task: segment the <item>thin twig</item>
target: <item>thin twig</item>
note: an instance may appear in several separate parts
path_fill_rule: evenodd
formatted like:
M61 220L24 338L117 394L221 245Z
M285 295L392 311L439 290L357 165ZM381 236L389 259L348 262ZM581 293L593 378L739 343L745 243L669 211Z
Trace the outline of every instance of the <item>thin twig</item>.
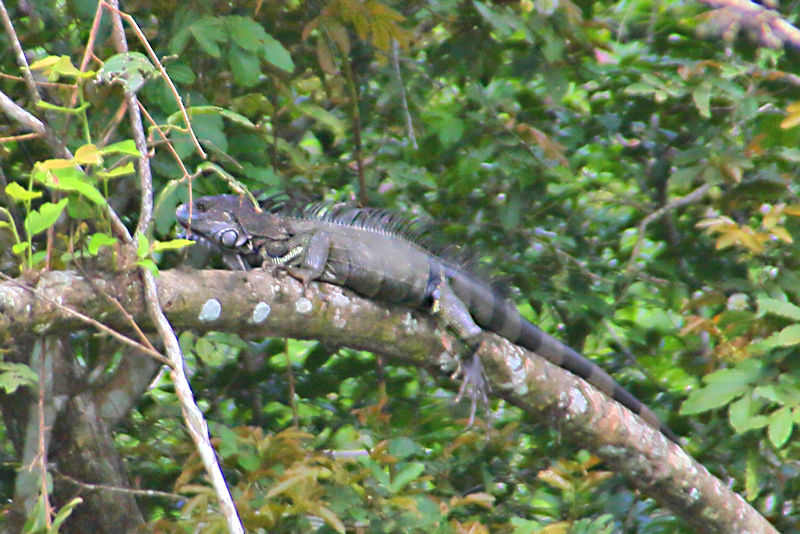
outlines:
M704 184L685 196L674 199L644 218L639 224L637 230L637 239L632 251L625 272L625 277L631 277L635 269L635 262L638 257L644 242L645 230L650 223L660 218L671 211L696 202L703 198L710 188L711 184Z
M119 10L114 0L112 4L105 2L101 2L118 16L126 20L134 31L158 70L169 87L175 100L179 107L195 147L201 157L205 159L207 155L200 145L192 127L190 119L181 97L158 57L150 45L148 40L135 21L130 15Z
M342 56L342 68L349 95L351 113L351 117L353 125L354 149L356 168L359 187L358 201L363 205L368 205L368 194L365 177L362 146L362 126L359 105L359 100L358 89L350 61L350 58L333 39L329 39L334 42L334 46L339 49Z
M135 489L103 484L94 484L78 480L70 476L60 472L55 472L58 477L79 487L87 490L96 491L106 491L138 496L139 497L146 497L167 498L173 500L186 500L186 496L174 493L152 490Z
M43 134L33 133L29 133L27 134L23 134L12 136L4 137L0 137L0 143L5 143L16 142L41 138Z
M49 529L52 524L53 511L50 503L47 479L47 449L45 435L47 430L45 419L45 392L47 385L52 383L47 378L48 374L46 364L47 354L50 348L45 338L40 338L41 348L39 355L39 375L37 407L38 407L38 421L39 425L38 438L38 450L37 457L39 461L40 475L40 491L44 509L45 526Z
M399 89L401 97L401 102L406 121L408 135L412 143L413 148L417 150L418 146L409 109L401 71L399 63L399 45L397 40L393 38L392 45L392 59L396 76L398 81Z
M166 135L160 127L142 104L139 103L140 110L160 136L164 142L168 150L172 155L177 163L181 168L183 172L183 177L187 177L191 175L186 168L171 142L167 139Z

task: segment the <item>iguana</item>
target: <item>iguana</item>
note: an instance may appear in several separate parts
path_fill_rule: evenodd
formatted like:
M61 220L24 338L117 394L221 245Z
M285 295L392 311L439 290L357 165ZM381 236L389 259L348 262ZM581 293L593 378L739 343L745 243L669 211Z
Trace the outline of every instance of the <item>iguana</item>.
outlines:
M284 203L273 198L264 202L257 208L250 200L234 195L218 195L198 198L193 203L179 206L176 212L177 221L192 233L207 239L225 251L234 252L250 266L267 265L282 269L305 284L318 280L346 287L368 298L410 306L434 314L464 342L471 351L473 360L462 359L464 379L462 391L467 384L478 392L485 391L482 370L475 354L485 329L541 356L585 380L638 415L670 439L677 442L677 438L648 407L619 385L601 368L522 317L513 303L499 296L490 285L479 280L458 262L446 260L421 244L414 234L414 223L385 210L319 203L297 208L287 208Z

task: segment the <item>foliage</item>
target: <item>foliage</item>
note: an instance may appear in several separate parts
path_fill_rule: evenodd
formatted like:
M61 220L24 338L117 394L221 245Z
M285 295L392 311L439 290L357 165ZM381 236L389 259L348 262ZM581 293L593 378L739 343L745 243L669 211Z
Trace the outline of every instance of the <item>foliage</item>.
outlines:
M1 123L0 267L12 276L26 270L70 268L117 245L104 206L123 206L122 220L131 230L138 221L135 160L141 156L124 121L124 93L137 93L146 111L155 194L154 235L138 234L138 263L153 270L177 264L173 208L189 196L247 189L267 195L286 190L314 198L357 200L433 218L447 243L466 244L474 257L518 291L512 294L527 317L599 362L687 439L690 452L786 531L800 528L797 469L800 398L796 352L800 337L800 284L796 273L800 202L795 174L800 155L798 56L766 26L737 36L730 11L710 12L701 4L636 0L626 2L376 1L223 3L207 0L177 7L168 3L135 0L121 7L137 21L154 54L130 33L131 53L115 53L106 19L98 27L91 69L78 67L96 9L93 1L15 5L12 16L45 99L38 107L31 103L12 53L0 54L0 91L48 122L74 156L58 158L41 140L16 137L21 131ZM515 409L499 404L500 416L466 432L450 395L431 377L412 368L388 366L382 396L372 355L291 341L247 342L225 334L181 335L192 377L247 529L389 532L679 532L682 527L550 431L531 427ZM218 531L224 524L179 421L180 414L170 383L161 380L117 428L117 447L141 487L180 492L186 500L140 499L151 528L182 532L203 522ZM96 350L77 335L73 340L86 374L114 375L121 352ZM0 381L8 393L37 383L28 368L4 362ZM5 502L13 497L13 472L1 471ZM3 428L4 456L20 460ZM791 2L778 8L787 21L797 17ZM0 49L11 50L9 35L1 34ZM62 506L62 518L81 504Z

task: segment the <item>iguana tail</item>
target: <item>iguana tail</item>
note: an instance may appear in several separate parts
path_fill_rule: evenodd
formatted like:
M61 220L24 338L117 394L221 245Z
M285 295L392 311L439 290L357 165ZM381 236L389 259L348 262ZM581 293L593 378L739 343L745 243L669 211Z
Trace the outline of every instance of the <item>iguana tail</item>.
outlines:
M468 274L460 270L449 268L447 274L454 292L465 304L477 324L482 328L492 331L514 343L543 357L549 361L578 376L644 419L651 426L657 429L672 441L678 442L678 438L648 407L629 392L616 383L612 377L601 368L577 352L541 330L535 325L523 318L513 304L497 295L490 287L477 281Z

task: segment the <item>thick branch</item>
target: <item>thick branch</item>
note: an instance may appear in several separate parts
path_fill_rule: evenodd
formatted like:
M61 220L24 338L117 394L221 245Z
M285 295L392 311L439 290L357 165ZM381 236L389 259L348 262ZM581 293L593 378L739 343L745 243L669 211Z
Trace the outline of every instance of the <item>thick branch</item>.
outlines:
M732 533L757 532L777 532L758 513L680 448L625 409L578 378L496 336L491 336L480 352L493 390L535 417L556 424L561 432L604 459L610 466L627 477L631 484L672 510L699 531ZM230 331L249 337L276 335L319 340L332 344L373 351L430 368L453 363L445 350L456 341L436 328L433 319L401 307L380 305L335 286L312 283L307 291L291 278L275 279L265 272L199 271L163 271L159 277L158 298L175 329ZM32 331L39 334L82 327L69 315L11 282L0 283L0 343L8 342L10 337ZM88 315L105 317L107 323L124 328L125 322L103 296L95 295L87 282L72 272L45 273L37 284L38 290L69 306L76 306ZM147 324L140 284L134 274L94 279L94 283L116 297L137 320Z

